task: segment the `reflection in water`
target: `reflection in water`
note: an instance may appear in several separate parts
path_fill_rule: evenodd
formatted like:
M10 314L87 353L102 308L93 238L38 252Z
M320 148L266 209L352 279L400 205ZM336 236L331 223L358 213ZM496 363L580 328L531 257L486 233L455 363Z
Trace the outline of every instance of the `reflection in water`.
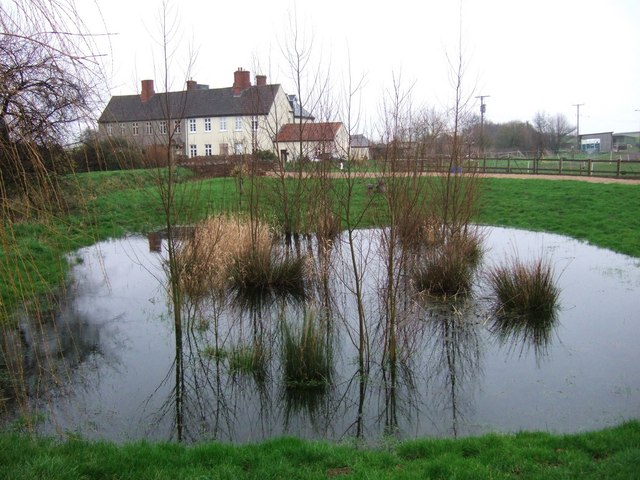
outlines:
M106 243L80 252L85 261L73 269L78 293L59 303L59 308L3 335L3 372L24 370L24 396L18 398L44 417L39 430L45 433L72 432L89 437L118 440L183 438L187 443L211 438L243 443L288 434L309 438L341 439L348 435L376 442L381 436L468 435L492 430L507 431L552 427L561 431L596 428L639 416L640 374L634 367L640 360L635 341L640 331L636 317L640 282L618 286L619 278L603 275L595 261L629 272L625 278L640 277L640 267L633 260L558 237L494 229L488 234L489 259L510 251L514 234L525 250L528 241L538 254L542 242L562 268L563 309L546 322L515 322L493 317L487 302L473 300L484 297L482 287L463 302L440 305L420 300L400 278L393 288L396 294L394 323L396 356L388 355L390 326L381 287L388 284L375 235L358 232L357 260L362 274L362 306L367 324L361 330L350 270L344 266L352 253L339 238L324 259L309 257L314 280L304 303L274 296L240 304L221 294L183 301L181 342L177 342L172 315L167 313L167 298L157 279L163 276L162 253L148 253L148 238ZM312 315L331 371L324 376L332 381L305 388L287 381L285 362L285 324L293 331ZM305 256L319 247L311 240L292 249ZM364 350L360 349L360 332L367 334ZM15 415L3 415L5 423L14 419Z
M21 314L15 328L4 324L0 326L0 413L6 413L5 420L13 419L16 414L29 415L23 408L32 400L48 403L71 392L67 390L68 383L73 371L81 365L96 364L103 355L101 343L102 327L78 310L63 297L40 301L40 305L47 305L47 311L34 308ZM79 389L83 388L82 384L77 384L72 388Z
M518 351L518 355L522 356L532 348L536 359L538 362L547 356L553 333L558 321L557 308L551 312L522 314L510 314L497 312L494 317L489 330L498 338L502 345L506 345L511 352Z
M425 333L428 343L427 350L431 351L426 360L429 368L426 386L434 400L434 405L438 405L444 414L449 411L451 426L448 432L456 438L460 432L460 426L468 409L472 408L472 402L464 399L472 397L469 389L481 374L481 354L478 318L474 316L473 303L465 299L460 302L427 308L425 312Z

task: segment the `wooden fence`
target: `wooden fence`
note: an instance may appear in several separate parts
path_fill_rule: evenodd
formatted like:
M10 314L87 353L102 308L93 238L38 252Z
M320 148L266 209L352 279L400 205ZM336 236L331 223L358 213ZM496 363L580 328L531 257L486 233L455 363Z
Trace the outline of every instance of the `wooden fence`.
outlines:
M461 165L452 169L448 160L443 158L435 158L418 160L418 168L424 172L471 171L482 174L519 174L542 175L591 176L617 178L640 179L640 160L629 160L620 158L605 160L588 159L584 160L575 160L563 158L552 159L518 158L510 158L498 159L494 158L478 159L464 159Z

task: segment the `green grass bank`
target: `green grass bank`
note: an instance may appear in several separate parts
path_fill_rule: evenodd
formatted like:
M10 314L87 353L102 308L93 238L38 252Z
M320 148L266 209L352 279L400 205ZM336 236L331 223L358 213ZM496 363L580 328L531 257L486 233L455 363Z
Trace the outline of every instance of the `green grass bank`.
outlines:
M74 183L73 193L67 200L71 205L70 212L64 215L42 216L35 215L10 225L4 222L0 245L0 267L3 281L0 285L0 305L8 309L35 294L46 293L61 282L68 269L66 254L100 240L119 237L128 233L145 233L164 225L164 213L157 185L157 173L146 171L110 172L78 175L69 181ZM577 181L553 181L542 179L481 178L479 182L481 191L479 215L476 220L481 224L513 227L562 234L628 255L640 257L640 185L614 184L596 184ZM237 180L233 178L221 178L191 181L188 171L180 171L174 201L176 217L183 221L194 221L212 213L247 211L251 186L245 181L243 193L239 191ZM362 210L367 209L358 228L385 224L383 209L374 208L382 197L370 198L367 193L367 185L372 179L356 179L351 202L355 218ZM261 209L270 203L263 199L274 189L276 179L260 179L258 199ZM340 190L342 180L335 180L336 191ZM276 216L277 212L266 212L265 216ZM287 181L291 186L295 180L291 179Z
M59 443L49 439L37 439L11 434L0 434L0 478L16 480L25 479L71 480L78 479L150 479L193 480L218 479L321 479L333 478L356 479L546 479L637 479L640 462L640 423L636 421L600 431L568 435L526 432L509 435L490 434L480 437L456 439L427 439L390 443L378 448L364 448L288 438L241 446L213 442L191 446L161 443L136 443L117 445L111 443L70 440Z

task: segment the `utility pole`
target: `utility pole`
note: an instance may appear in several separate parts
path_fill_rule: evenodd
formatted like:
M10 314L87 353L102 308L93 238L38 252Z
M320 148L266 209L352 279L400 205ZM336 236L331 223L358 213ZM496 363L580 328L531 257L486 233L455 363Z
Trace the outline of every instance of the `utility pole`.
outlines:
M580 106L584 105L584 103L580 103L582 104L573 104L573 106L575 106L577 111L576 116L577 120L576 133L576 152L578 153L581 151L580 146L580 141L579 128L580 122L579 124L580 116Z
M480 151L483 158L484 158L484 115L486 111L486 104L484 103L484 99L490 97L490 95L481 95L474 97L480 99L481 126L480 139Z
M640 150L640 130L638 131L639 135L636 141L637 146ZM636 109L633 111L637 112L640 112L640 109Z

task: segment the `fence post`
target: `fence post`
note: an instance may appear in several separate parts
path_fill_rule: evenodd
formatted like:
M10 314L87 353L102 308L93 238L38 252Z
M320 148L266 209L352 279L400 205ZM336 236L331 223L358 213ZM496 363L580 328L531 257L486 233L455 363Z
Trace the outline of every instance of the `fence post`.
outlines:
M511 172L511 167L510 165L511 161L510 163L511 158L509 156L507 159L507 173L510 174Z
M588 160L588 176L591 176L592 174L592 169L593 165L592 160L590 157Z
M563 171L563 159L561 156L559 159L559 175L562 175Z
M617 160L616 177L620 177L621 171L621 157L620 154Z

